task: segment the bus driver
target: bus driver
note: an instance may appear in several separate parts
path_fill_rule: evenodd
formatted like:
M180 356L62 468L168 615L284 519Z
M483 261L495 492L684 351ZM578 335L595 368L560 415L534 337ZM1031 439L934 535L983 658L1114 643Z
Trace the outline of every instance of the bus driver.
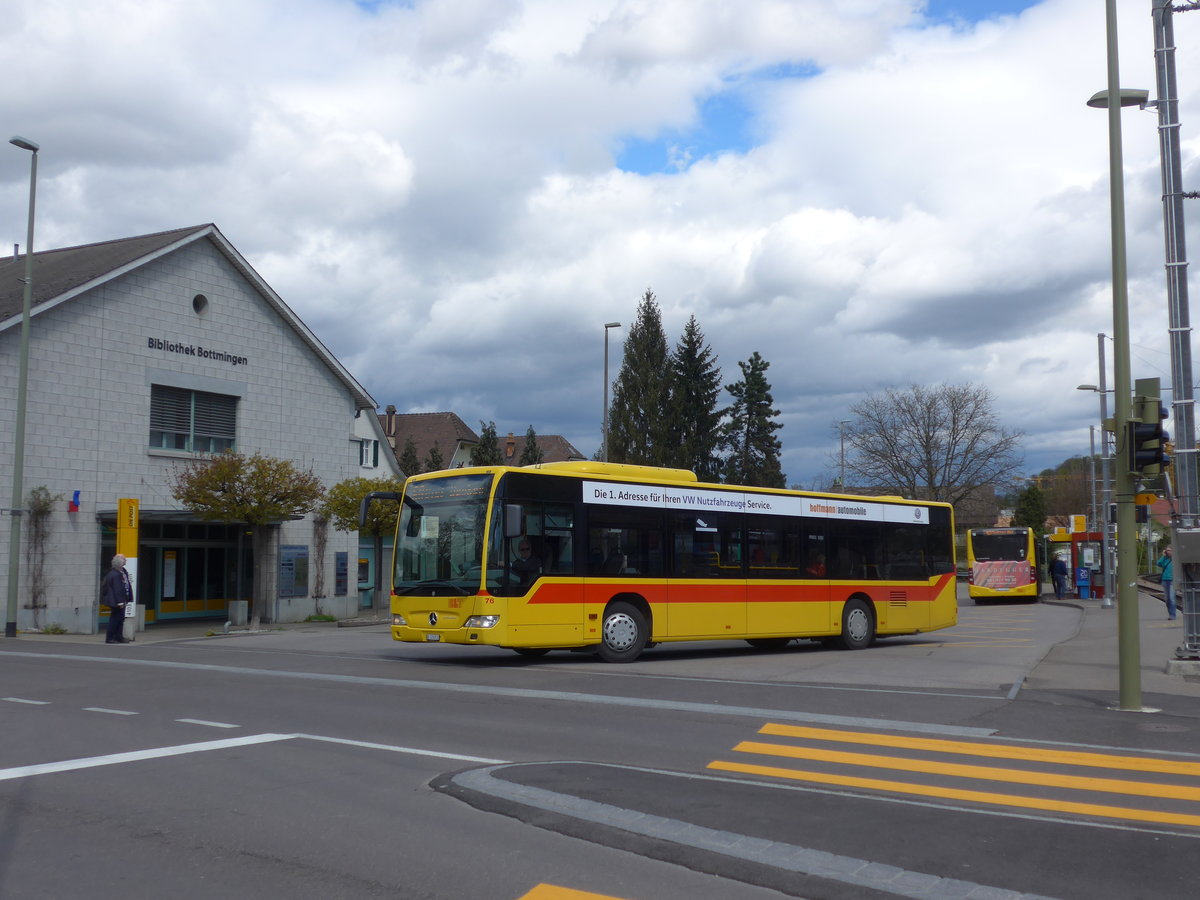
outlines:
M541 572L542 565L540 559L532 553L531 543L527 537L522 537L519 542L518 549L518 557L510 564L510 569L515 580L520 586L527 586L533 582Z

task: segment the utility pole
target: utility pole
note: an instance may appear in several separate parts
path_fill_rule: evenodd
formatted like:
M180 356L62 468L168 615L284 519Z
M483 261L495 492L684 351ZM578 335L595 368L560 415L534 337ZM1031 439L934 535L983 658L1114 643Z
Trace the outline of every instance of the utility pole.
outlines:
M1123 96L1119 83L1116 0L1106 0L1107 88L1088 103L1106 108L1108 123L1113 314L1115 423L1116 449L1114 493L1117 509L1117 600L1119 675L1119 708L1124 711L1141 711L1140 644L1135 540L1134 477L1122 460L1126 447L1131 416L1131 381L1123 159L1120 115L1123 105L1145 104L1146 91L1130 92Z
M1151 0L1154 29L1158 124L1161 168L1172 385L1172 430L1175 436L1174 467L1174 503L1172 513L1172 542L1175 560L1175 590L1180 601L1185 638L1175 653L1179 659L1200 659L1200 499L1197 487L1197 468L1187 269L1181 159L1172 6L1170 0ZM1199 8L1195 3L1179 8L1183 12Z

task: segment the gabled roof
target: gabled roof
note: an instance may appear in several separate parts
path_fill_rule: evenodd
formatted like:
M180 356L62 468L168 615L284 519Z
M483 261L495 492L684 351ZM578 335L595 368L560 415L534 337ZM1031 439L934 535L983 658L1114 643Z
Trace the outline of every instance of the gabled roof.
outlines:
M386 413L379 415L380 424L393 446L397 460L402 455L407 440L411 437L419 460L424 461L436 442L447 465L458 444L473 445L479 442L477 434L458 416L451 412L439 412L404 414L394 413L394 407L389 406Z
M550 435L536 434L535 438L538 449L542 452L542 463L586 460L586 457L561 435ZM506 465L518 465L526 446L526 435L515 436L510 432L507 437L499 439L500 447Z
M35 317L105 283L199 240L208 240L240 273L313 352L329 367L355 398L356 407L374 409L378 404L228 241L213 224L208 224L92 244L47 251L35 251L33 255L33 286L31 300L31 317ZM23 306L25 254L0 259L0 331L19 326Z

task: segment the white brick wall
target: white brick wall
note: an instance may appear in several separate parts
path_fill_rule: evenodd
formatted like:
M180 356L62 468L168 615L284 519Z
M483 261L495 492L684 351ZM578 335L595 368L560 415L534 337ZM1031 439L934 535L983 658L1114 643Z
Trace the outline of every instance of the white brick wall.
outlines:
M48 605L35 624L28 602L28 566L22 558L18 629L60 623L72 631L93 632L102 563L97 509L114 510L120 497L138 497L143 511L180 510L170 493L169 478L179 459L148 452L151 369L244 384L237 420L237 449L288 459L307 470L310 466L326 486L360 474L357 446L348 440L354 429L354 401L350 391L208 240L199 240L34 318L31 327L24 480L24 494L40 484L64 498L55 507L47 564L49 576ZM0 333L0 504L6 510L10 501L19 327ZM351 614L358 604L352 569L348 598L333 598L335 551L347 551L352 564L357 557L357 535L330 530L327 545L325 610L344 599L342 615ZM248 359L246 366L147 347L148 337L208 348ZM311 524L308 520L283 525L280 543L311 545ZM315 610L309 597L281 603L281 621L301 620ZM10 519L6 514L0 529L0 585L7 584ZM68 514L67 503L75 489L81 492L81 512ZM203 293L210 303L202 316L193 311L192 299Z

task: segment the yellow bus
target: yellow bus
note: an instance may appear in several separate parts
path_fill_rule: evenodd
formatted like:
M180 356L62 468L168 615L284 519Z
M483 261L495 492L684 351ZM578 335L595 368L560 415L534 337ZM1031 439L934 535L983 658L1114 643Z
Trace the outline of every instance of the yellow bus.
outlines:
M740 639L760 648L784 647L793 639L814 639L849 649L867 648L877 636L913 634L953 626L957 615L952 508L948 504L699 483L691 471L593 462L572 462L520 467L475 467L427 473L407 479L403 493L371 495L363 500L363 512L373 498L401 499L393 556L390 633L395 641L494 646L533 656L557 649L590 650L607 662L628 662L660 642Z
M1033 602L1039 598L1040 584L1037 567L1034 532L1027 527L994 528L968 529L966 533L966 545L969 596L978 604L997 599L1022 599Z

